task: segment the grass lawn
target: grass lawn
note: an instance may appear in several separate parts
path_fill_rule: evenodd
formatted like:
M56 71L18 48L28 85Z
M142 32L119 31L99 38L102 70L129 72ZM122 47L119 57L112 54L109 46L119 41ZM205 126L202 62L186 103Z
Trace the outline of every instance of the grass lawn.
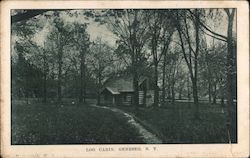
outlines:
M168 103L169 104L159 108L139 108L138 112L135 113L134 108L130 107L118 107L134 115L144 124L155 131L155 133L163 139L164 143L224 143L229 143L226 124L226 114L227 113L222 113L222 107L219 105L211 105L203 103L200 103L200 120L194 119L193 104L191 103L175 103L175 105ZM232 143L235 139L234 137ZM224 109L225 112L227 111Z
M138 132L134 128L130 127L125 119L111 111L88 106L89 105L68 105L60 106L52 104L50 105L38 103L34 103L29 105L24 103L20 104L13 103L12 104L12 128L11 133L12 135L11 140L12 144L82 144L109 144L124 143L128 144L133 143L144 143L141 137L139 137Z

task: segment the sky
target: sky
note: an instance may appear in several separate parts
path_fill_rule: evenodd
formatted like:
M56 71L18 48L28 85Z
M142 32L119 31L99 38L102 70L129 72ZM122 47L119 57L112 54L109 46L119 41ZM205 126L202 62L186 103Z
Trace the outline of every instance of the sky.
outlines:
M83 17L85 16L81 14L76 17L75 16L71 17L68 15L62 12L61 17L65 22L72 23L77 22L81 24L86 23L88 23L87 30L90 36L90 40L93 41L98 37L102 38L102 40L107 42L112 46L114 46L117 38L111 31L107 29L106 25L100 25L99 23L95 22L91 19L87 20ZM45 27L40 31L35 34L34 39L40 46L43 46L44 41L48 33L50 32L51 28L49 25L49 22L44 19L42 19L45 23Z
M61 17L65 22L74 23L72 22L85 23L89 23L87 28L87 32L88 32L90 36L90 40L93 41L98 37L101 37L103 41L105 41L111 45L109 46L115 46L115 42L117 38L107 27L106 25L101 25L98 23L93 21L90 17L88 21L82 13L84 12L81 10L73 10L70 12L77 12L78 16L70 16L64 12L61 12ZM207 24L211 29L218 33L226 36L227 32L227 21L226 14L222 11L220 15L219 14L219 19L208 20ZM34 39L38 44L42 46L47 35L50 31L50 29L49 22L43 17L45 19L41 19L45 22L45 27L35 35ZM208 43L208 45L212 43L213 42L208 42L212 40L212 38L211 37L207 37Z

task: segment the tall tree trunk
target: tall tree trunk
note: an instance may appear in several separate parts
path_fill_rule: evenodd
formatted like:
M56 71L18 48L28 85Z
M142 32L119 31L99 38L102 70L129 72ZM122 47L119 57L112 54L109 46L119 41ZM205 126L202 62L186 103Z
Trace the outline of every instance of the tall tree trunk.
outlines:
M83 66L84 66L83 71L83 80L84 78L83 87L83 94L84 98L83 96L83 102L86 103L86 84L87 86L86 81L87 81L86 76L86 66L84 61ZM84 58L84 60L85 60L85 59Z
M154 67L154 106L157 107L158 107L159 103L159 98L158 83L158 62L155 62Z
M133 75L133 87L134 89L133 102L135 109L138 110L139 102L139 92L138 79L138 75L136 71L136 69Z
M235 9L231 9L231 11L230 13L230 9L225 9L226 12L228 16L228 21L227 40L227 47L228 51L227 56L227 94L227 99L229 118L229 127L230 139L229 141L235 142L237 141L236 132L237 127L236 112L236 106L234 105L233 98L234 94L233 83L233 75L234 61L233 55L234 51L233 40L233 23L234 19Z
M102 76L101 71L99 66L98 73L98 85L97 98L97 105L100 105L101 103L101 85L102 87L101 82L101 74Z
M139 106L139 83L138 85L139 78L137 70L138 62L137 54L136 53L135 48L134 51L132 59L133 75L133 87L134 91L133 98L132 102L135 108L135 109L137 113Z
M79 102L82 103L83 102L84 88L84 83L86 82L84 76L85 76L84 73L84 57L83 52L81 52L80 57L81 57L80 62L80 91ZM84 97L85 99L85 96Z
M208 81L208 91L209 99L209 103L210 105L212 101L211 92L211 81L209 76Z
M224 107L224 94L221 99L221 106Z
M166 94L166 70L167 54L170 43L172 38L173 32L169 32L171 33L169 37L168 38L166 43L164 43L164 45L162 53L164 56L163 63L162 78L162 99L161 104L164 105L165 105L166 101L165 102Z
M28 71L26 68L25 73L25 91L26 103L29 104L29 93L30 89L29 88L29 82Z
M174 83L171 87L171 93L172 99L172 103L175 103L175 96Z
M58 93L58 103L61 103L62 99L61 85L62 83L62 49L59 49L58 56L58 83L57 87Z
M82 62L81 60L80 71L80 91L79 102L82 103L83 101L83 67Z
M195 39L196 47L194 55L194 78L192 84L193 82L193 93L195 108L195 118L198 119L199 119L199 110L198 93L197 81L198 75L198 61L199 47L200 43L199 30L199 12L196 8L195 12L196 20L194 21L195 29L195 37L196 35Z
M137 69L139 63L139 59L138 55L139 55L138 49L138 45L137 40L136 33L138 21L137 20L137 11L135 11L135 15L134 20L132 25L133 27L133 31L131 35L131 41L130 41L132 48L132 61L133 77L133 87L134 91L133 98L133 102L134 106L137 113L139 106L139 83L138 85L139 78L138 74Z
M188 95L187 93L188 100L191 100L190 89L190 85L189 76L187 79L187 91Z
M158 59L157 50L159 34L157 29L158 25L156 21L154 23L152 32L153 32L152 38L151 40L152 48L151 52L152 51L154 66L154 107L158 107L159 105L159 98L158 81Z
M46 73L44 73L43 80L43 103L46 103L47 101L47 77Z
M217 87L217 85L218 84L214 83L214 87L213 100L213 104L216 104L217 94L217 89L216 91Z
M182 98L183 85L181 85L181 87L179 89L179 94L178 99L181 100Z
M168 96L167 94L168 99L171 99L172 98L171 93L171 86L169 82L168 85L168 90L167 88Z
M47 73L46 70L47 72L46 67L46 61L45 50L43 53L43 103L46 103L47 101Z
M194 105L195 111L194 109L195 114L195 118L199 119L199 107L198 94L197 81L194 77L192 80L193 97L194 101Z
M166 89L165 87L167 86L165 84L166 80L166 64L167 56L165 52L164 57L163 66L163 70L162 75L163 73L162 82L162 105L165 105Z

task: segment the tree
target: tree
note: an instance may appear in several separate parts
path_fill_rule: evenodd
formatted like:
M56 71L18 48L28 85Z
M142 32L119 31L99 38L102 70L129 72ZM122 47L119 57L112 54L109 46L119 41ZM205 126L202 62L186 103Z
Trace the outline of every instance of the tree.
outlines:
M94 74L97 81L97 104L100 105L101 94L100 94L104 79L110 73L112 73L108 70L113 66L111 66L114 62L114 57L113 50L104 40L103 42L101 38L97 38L97 39L91 46L91 52L87 57L87 62L89 66L89 68L93 73Z
M235 20L236 9L234 8L230 9L225 7L224 12L225 13L226 13L228 25L227 26L227 36L220 34L213 30L208 27L206 23L199 20L197 20L205 33L206 31L208 35L216 39L227 43L227 85L227 95L228 113L229 125L230 141L236 141L237 138L235 137L236 131L236 107L233 100L236 92L236 81L236 40L234 40L233 34L234 28L233 28ZM189 10L190 15L196 19L197 18L191 10ZM220 12L223 10L215 10ZM234 138L236 139L234 140L230 140Z
M59 104L62 100L62 69L63 63L64 49L67 44L72 40L72 36L71 30L69 25L66 25L64 21L60 18L60 14L58 12L54 12L54 14L55 18L53 19L54 27L51 33L49 38L54 39L54 46L55 50L53 50L57 52L56 58L57 60L58 71L57 80L58 80L57 85L57 92L58 98L57 100Z
M74 34L75 32L74 38L74 42L76 46L80 53L79 55L80 59L80 90L79 101L80 103L84 101L85 103L86 101L86 68L85 59L86 55L89 51L89 44L90 44L89 40L89 36L86 31L87 25L81 24L83 25L75 23L74 26ZM84 99L83 101L83 97L84 95Z
M30 18L34 17L43 13L47 11L49 11L45 9L43 10L21 10L14 15L11 16L11 23L15 23L26 20Z
M49 72L49 62L51 61L50 56L51 58L51 52L48 46L48 43L46 42L45 41L43 46L39 46L38 44L31 41L29 43L30 50L30 54L32 54L30 57L30 59L35 66L40 69L42 76L41 78L42 82L42 91L43 103L46 103L47 101L47 83Z
M233 89L235 88L233 82L234 78L236 78L236 58L234 55L236 51L236 43L234 42L233 35L233 28L235 12L235 9L224 9L227 15L228 20L227 37L227 93L228 111L230 120L230 124L229 128L230 132L230 139L232 139L234 138L236 139L231 141L235 142L237 138L238 137L235 137L236 133L237 126L236 122L236 111L233 99L234 99L234 92L236 92L237 91Z
M36 63L34 64L41 69L42 75L43 99L43 103L46 103L47 101L47 83L49 72L49 53L50 55L47 45L46 41L44 44L44 48L35 44L32 43L32 47L34 47L33 51L34 54L32 57L32 61ZM34 53L36 51L37 53Z
M176 51L173 52L168 54L168 63L166 71L166 78L168 82L168 86L171 90L171 95L172 103L176 102L175 101L175 91L176 83L180 80L183 73L182 71L183 71L181 67L182 61L182 57L180 56L180 52Z
M172 37L174 32L172 31L169 36L168 42L166 43L164 43L164 48L165 46L163 53L164 57L163 61L162 76L162 102L163 106L165 104L166 92L166 68L168 60L168 51L170 43Z
M209 101L210 105L211 103L216 104L216 100L219 96L222 100L223 99L225 91L224 89L225 85L226 77L226 46L225 44L221 42L215 43L213 39L211 46L207 46L204 41L202 45L200 60L199 58L200 72L201 84L206 86L208 82L208 87L202 87L200 88L207 89L207 92L203 92L208 94Z
M15 63L12 59L12 74L13 76L12 81L15 87L12 87L12 89L16 89L18 93L17 95L19 98L24 97L26 98L27 103L29 103L28 99L32 96L32 98L41 96L41 91L42 87L41 87L40 83L42 80L42 70L36 65L35 64L37 63L32 61L32 58L31 58L27 55L30 54L32 50L30 47L29 42L28 44L26 40L24 43L16 43L15 48L18 55L17 61Z
M11 26L11 34L12 46L11 50L12 56L11 54L12 76L12 93L15 97L16 95L20 98L24 96L28 102L28 97L40 97L41 93L40 89L43 89L40 86L42 70L40 68L37 64L40 60L33 60L33 52L40 52L41 48L37 46L35 42L32 40L36 32L41 30L44 26L39 19L32 19L25 21L21 21L17 23L13 23ZM16 90L17 94L14 94ZM40 48L37 50L35 49Z
M170 44L172 35L174 31L173 27L171 25L170 17L171 11L161 10L147 10L146 15L148 23L149 28L149 32L151 41L150 40L151 53L153 57L154 73L154 106L158 108L159 102L159 93L158 88L159 90L158 83L158 65L160 61L163 54L164 54L166 58L166 54L169 44ZM163 80L164 85L165 84L165 80ZM164 91L164 98L165 96L165 89ZM165 69L165 67L162 68ZM162 75L165 76L165 75L166 74Z
M195 108L195 118L199 119L199 114L198 93L197 81L198 75L198 60L200 45L200 24L199 22L200 18L201 10L197 9L194 9L194 14L195 18L188 18L186 10L181 10L176 12L176 21L175 19L176 26L181 44L181 46L182 52L188 68L190 74L190 78L192 83L193 96ZM192 37L190 34L190 30L191 26L194 31L194 35ZM193 46L194 47L196 48L194 50Z
M138 109L139 99L139 88L138 84L139 78L139 73L137 68L142 64L141 60L144 59L143 49L149 37L147 32L148 26L145 22L145 15L143 11L141 10L129 9L125 9L127 10L109 10L108 17L107 15L106 21L110 29L119 39L117 42L124 45L129 52L133 77L133 87L134 91L133 98L133 103L136 109L137 107Z

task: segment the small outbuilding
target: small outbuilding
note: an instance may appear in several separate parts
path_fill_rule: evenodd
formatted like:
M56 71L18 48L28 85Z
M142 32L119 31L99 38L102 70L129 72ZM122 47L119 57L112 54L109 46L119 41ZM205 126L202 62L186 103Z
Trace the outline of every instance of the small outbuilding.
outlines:
M108 79L105 83L102 89L101 94L101 104L108 105L118 105L131 106L133 101L134 90L133 85L133 78L130 76L120 76L118 77L113 77ZM146 77L140 77L138 82L139 88L139 105L144 106L149 106L153 104L153 91L150 87L149 79Z

